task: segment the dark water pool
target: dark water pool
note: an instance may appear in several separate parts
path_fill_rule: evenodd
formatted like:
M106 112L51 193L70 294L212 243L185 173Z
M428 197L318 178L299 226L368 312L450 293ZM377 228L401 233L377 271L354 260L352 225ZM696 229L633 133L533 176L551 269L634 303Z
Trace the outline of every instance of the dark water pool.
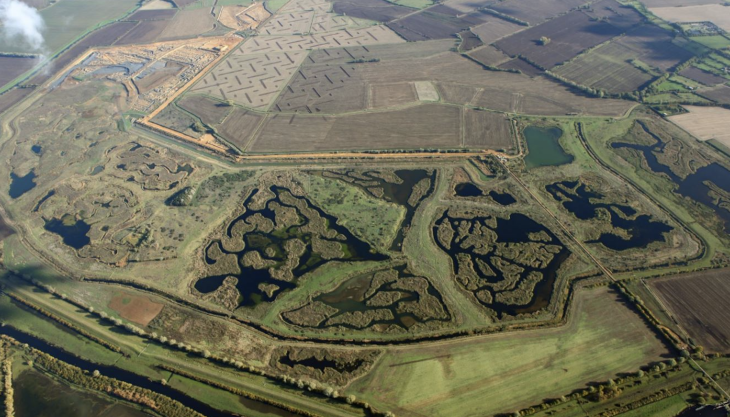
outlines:
M507 206L516 203L516 199L512 195L508 193L500 193L495 191L491 191L487 194L495 201L500 205Z
M455 189L456 195L462 197L476 197L484 195L481 189L475 185L471 183L461 183L457 185L456 184Z
M80 249L89 244L90 243L90 239L87 235L91 227L85 221L78 219L71 215L66 215L59 219L52 219L45 222L45 229L62 237L64 244L75 249Z
M497 226L493 229L497 234L496 243L525 243L530 242L530 235L534 233L543 233L548 236L547 244L560 245L561 249L544 268L537 268L527 265L519 265L522 269L520 282L524 280L531 271L542 273L542 278L534 287L531 300L523 305L512 305L494 301L486 306L498 313L500 317L506 314L513 315L533 313L545 308L549 305L560 267L567 260L571 253L549 229L524 214L518 213L512 213L509 219L497 218ZM487 253L474 251L474 247L464 249L452 243L451 247L446 247L437 239L437 243L452 259L455 274L459 274L460 256L468 256L473 263L478 260L489 266L495 272L497 276L479 276L487 282L492 283L502 282L505 278L493 262L494 247ZM442 222L447 220L453 224L465 220L457 217L451 217L446 213L435 223L434 230L436 235L438 227ZM485 222L485 217L476 217L468 221Z
M429 189L424 197L425 198L433 192L435 185L436 175L435 171L430 174L425 170L399 170L394 173L404 181L400 184L390 183L381 179L379 186L383 188L384 192L384 196L387 200L406 207L406 215L391 245L391 250L399 252L402 248L402 244L405 237L405 232L411 225L417 207L411 206L408 202L415 185L424 179L430 178L431 183Z
M599 238L587 243L600 243L610 249L618 251L645 247L653 242L665 241L665 234L674 228L662 222L651 220L651 216L645 215L635 216L636 212L632 207L615 203L601 203L595 201L604 198L602 194L588 190L585 184L580 184L576 181L563 181L546 186L546 190L558 201L562 201L563 207L581 220L589 220L598 217L600 212L604 210L608 213L612 226L626 231L629 237L628 239L611 233L602 233Z
M350 362L341 363L333 360L323 359L319 359L315 357L311 357L297 360L292 359L288 352L286 355L279 358L279 362L285 365L293 368L297 365L299 365L311 368L317 369L323 372L328 368L332 369L340 373L349 372L353 372L360 368L364 362L363 360L357 359Z
M36 176L35 172L32 169L29 173L24 176L18 176L11 171L10 176L11 181L9 191L9 195L12 199L16 199L31 190L36 186L35 180Z

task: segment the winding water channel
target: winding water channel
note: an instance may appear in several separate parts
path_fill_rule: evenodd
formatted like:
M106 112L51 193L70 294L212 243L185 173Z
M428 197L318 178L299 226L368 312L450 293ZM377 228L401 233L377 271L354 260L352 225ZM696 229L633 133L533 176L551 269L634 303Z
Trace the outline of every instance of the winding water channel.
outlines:
M692 199L712 209L724 222L726 231L730 230L730 211L726 208L715 202L710 183L730 194L730 171L724 166L716 162L700 168L685 178L681 178L672 171L670 167L659 162L655 152L662 153L666 144L655 137L657 141L654 145L642 145L630 143L616 142L611 144L612 148L617 149L625 148L639 151L644 157L649 167L654 173L666 175L669 179L677 185L675 192L681 195ZM728 203L721 199L722 203Z

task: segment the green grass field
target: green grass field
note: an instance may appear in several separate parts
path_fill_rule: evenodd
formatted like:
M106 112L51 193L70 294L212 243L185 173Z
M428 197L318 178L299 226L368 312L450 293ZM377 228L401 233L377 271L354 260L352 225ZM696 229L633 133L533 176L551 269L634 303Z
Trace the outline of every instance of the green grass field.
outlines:
M688 406L687 402L680 395L676 395L648 405L619 415L622 417L643 417L647 416L658 417L674 417Z
M577 294L568 325L556 328L535 330L527 332L477 337L467 341L454 341L397 349L377 363L369 375L355 382L346 392L385 409L390 409L397 415L419 415L440 416L463 415L489 415L501 412L509 412L541 402L545 398L558 397L582 386L588 382L606 380L621 372L633 371L666 353L666 348L639 316L618 302L618 297L606 288L584 290Z
M272 13L276 12L277 11L286 4L290 0L266 0L265 2L265 6L268 11Z
M660 92L673 91L687 91L686 87L682 84L673 81L667 80L657 86L657 90Z
M690 38L694 41L710 48L717 49L721 49L730 46L730 39L724 36L720 35L716 35L714 36L698 36Z
M138 0L119 0L109 1L87 0L60 0L55 4L42 10L40 13L45 22L46 28L44 36L48 50L53 53L57 52L75 40L101 24L122 17L137 6ZM10 44L5 40L0 40L0 52L29 52L17 45Z
M405 216L405 208L367 195L357 187L351 186L341 181L322 177L317 175L310 175L303 182L305 190L310 197L322 207L326 207L328 212L338 218L338 223L348 228L358 237L372 243L376 249L383 250L387 249L396 235Z

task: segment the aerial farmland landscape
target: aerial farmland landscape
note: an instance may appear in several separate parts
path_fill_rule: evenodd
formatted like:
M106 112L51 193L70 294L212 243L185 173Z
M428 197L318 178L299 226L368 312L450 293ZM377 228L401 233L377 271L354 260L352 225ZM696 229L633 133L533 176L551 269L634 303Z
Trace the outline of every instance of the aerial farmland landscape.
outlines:
M721 417L730 415L730 0L0 0L0 221L0 417L288 417L292 416L517 417Z

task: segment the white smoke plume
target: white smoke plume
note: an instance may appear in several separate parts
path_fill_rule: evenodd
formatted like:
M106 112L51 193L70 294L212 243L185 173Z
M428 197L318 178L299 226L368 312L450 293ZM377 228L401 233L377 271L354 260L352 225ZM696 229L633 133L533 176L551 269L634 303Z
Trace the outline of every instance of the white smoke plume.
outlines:
M45 23L42 17L36 9L18 0L0 0L0 32L5 40L17 46L28 48L28 53L37 53L41 55L45 55L46 48L43 33L45 27Z

